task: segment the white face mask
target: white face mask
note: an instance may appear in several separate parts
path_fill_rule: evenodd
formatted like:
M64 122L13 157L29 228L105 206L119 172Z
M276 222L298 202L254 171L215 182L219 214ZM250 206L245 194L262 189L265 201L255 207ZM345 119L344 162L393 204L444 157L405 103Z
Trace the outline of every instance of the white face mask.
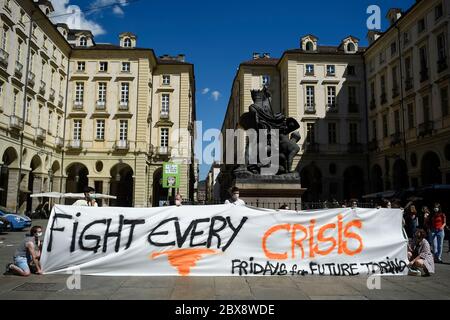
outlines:
M439 212L439 208L434 208L434 210L436 213Z
M43 233L41 232L37 233L36 234L37 237L42 237Z
M176 206L181 206L181 204L182 204L180 200L176 200L175 203Z

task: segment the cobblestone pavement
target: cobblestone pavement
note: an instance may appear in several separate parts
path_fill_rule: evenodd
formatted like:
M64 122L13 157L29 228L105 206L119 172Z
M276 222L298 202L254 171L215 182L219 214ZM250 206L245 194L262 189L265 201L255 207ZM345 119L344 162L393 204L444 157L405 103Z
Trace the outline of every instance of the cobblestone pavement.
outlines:
M450 299L450 256L448 252L448 242L446 239L443 256L444 264L436 264L436 273L430 277L416 277L412 276L392 277L381 277L381 290L368 290L366 277L240 277L193 277L189 278L171 277L103 277L81 276L81 290L69 290L66 284L68 275L49 275L39 276L35 275L25 278L7 275L0 275L0 300L21 299L51 299L84 300L88 299L105 300L123 299L144 300L166 299L183 300L265 300L298 300L321 299L345 300L388 299ZM0 267L4 268L7 262L11 262L16 245L20 242L25 232L11 232L0 235ZM33 224L47 225L45 221L37 221Z

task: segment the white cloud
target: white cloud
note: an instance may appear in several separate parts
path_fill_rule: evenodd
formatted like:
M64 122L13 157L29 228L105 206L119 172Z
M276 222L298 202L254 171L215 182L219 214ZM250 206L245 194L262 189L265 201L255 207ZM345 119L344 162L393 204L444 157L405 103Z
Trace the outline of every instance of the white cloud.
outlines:
M211 97L212 97L214 101L218 101L218 100L221 95L222 94L218 91L214 91L211 93Z
M95 0L91 3L90 8L100 7L100 8L108 6L113 6L112 8L112 12L116 15L121 17L124 16L124 12L122 8L128 5L128 0Z
M52 0L52 4L55 10L55 11L50 18L55 23L66 23L70 29L77 29L90 30L95 36L105 34L106 32L102 26L94 21L86 18L85 14L81 10L79 6L70 4L70 0ZM61 15L65 13L68 15Z
M124 12L123 9L119 6L115 6L113 9L113 13L118 16L124 16Z
M210 90L209 88L204 88L201 93L204 95L208 93Z

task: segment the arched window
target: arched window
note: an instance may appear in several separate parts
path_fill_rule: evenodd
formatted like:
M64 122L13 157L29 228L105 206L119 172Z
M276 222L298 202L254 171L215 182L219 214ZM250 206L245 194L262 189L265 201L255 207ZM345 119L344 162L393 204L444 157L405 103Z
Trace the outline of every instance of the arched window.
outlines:
M310 41L309 40L306 44L306 51L313 51L313 49L314 47L312 42Z
M130 48L132 46L131 39L129 38L125 38L124 41L124 47L126 47Z
M347 47L347 51L350 52L354 52L356 49L355 44L353 42L349 42L351 43L348 43Z
M85 38L84 36L80 38L80 46L87 46L87 41L86 36Z

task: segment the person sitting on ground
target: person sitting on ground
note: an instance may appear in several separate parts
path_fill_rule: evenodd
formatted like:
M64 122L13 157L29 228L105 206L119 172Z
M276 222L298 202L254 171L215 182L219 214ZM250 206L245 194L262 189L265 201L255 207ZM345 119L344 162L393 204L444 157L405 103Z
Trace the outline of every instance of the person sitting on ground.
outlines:
M28 276L31 274L30 265L36 274L42 274L42 270L40 264L39 257L40 259L40 242L39 238L42 237L42 226L35 226L30 229L30 234L26 235L22 242L16 250L14 257L14 262L7 265L6 269L6 273L12 273L16 275L23 276Z
M245 203L243 200L239 199L239 188L235 187L233 187L231 191L232 196L231 197L231 198L226 200L225 203L226 204L243 205L245 205Z
M73 205L74 206L87 206L98 207L98 205L96 201L93 197L93 196L95 193L95 189L91 187L85 187L84 189L84 193L85 199L80 199L76 201Z
M422 229L417 229L416 232L412 249L408 253L409 265L413 271L412 274L417 272L418 267L424 271L423 276L428 276L435 271L434 261L430 246L426 238L426 232Z

